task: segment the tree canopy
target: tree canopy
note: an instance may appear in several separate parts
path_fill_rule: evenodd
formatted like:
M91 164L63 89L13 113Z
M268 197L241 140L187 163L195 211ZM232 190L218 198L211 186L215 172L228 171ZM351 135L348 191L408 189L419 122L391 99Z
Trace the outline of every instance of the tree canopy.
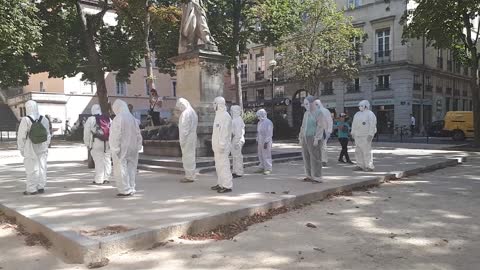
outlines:
M36 14L37 8L28 0L0 0L0 88L5 88L23 85L28 82L28 65L30 57L30 53L41 43L41 29L44 23Z
M403 38L406 40L424 38L427 40L428 44L438 48L445 48L453 51L456 58L471 68L471 86L473 102L475 138L475 143L480 144L480 92L478 72L480 61L480 46L478 42L480 37L480 2L477 0L464 0L460 1L444 0L431 1L427 0L415 0L413 8L407 11L402 20L404 27Z
M346 80L352 79L358 72L359 65L357 56L360 52L358 47L363 35L362 31L353 27L351 22L351 18L345 16L343 11L337 9L335 3L330 0L305 0L303 3L303 12L300 13L302 17L303 21L302 27L284 39L279 49L282 55L282 65L287 76L298 80L304 82L307 90L311 93L316 94L321 81L335 77L340 77Z

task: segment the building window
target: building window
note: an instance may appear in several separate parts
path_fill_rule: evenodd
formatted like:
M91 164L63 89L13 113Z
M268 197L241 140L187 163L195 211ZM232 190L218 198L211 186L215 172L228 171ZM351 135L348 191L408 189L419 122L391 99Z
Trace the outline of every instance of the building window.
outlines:
M177 84L176 80L172 80L172 93L173 97L176 97L177 88Z
M442 69L443 69L443 50L441 49L437 49L437 68Z
M360 92L360 83L359 78L355 78L355 79L351 81L351 82L347 84L347 93L351 93Z
M385 90L389 90L390 88L390 75L380 75L382 76L377 76L377 81L376 90L378 91Z
M242 100L244 101L248 101L248 92L246 91L242 91Z
M265 71L265 56L262 54L257 54L256 57L256 63L257 71Z
M453 68L452 64L453 52L449 50L447 52L447 71L448 71L452 72Z
M432 92L433 88L432 81L431 82L431 77L430 75L426 75L425 77L426 91L428 92Z
M445 97L445 105L447 113L449 111L450 111L451 104L449 103L451 103L451 99L447 97L446 99Z
M246 80L248 76L248 65L245 63L243 63L240 65L241 79Z
M264 99L264 89L257 89L256 92L256 100L259 101L265 100Z
M454 111L458 111L458 101L460 100L456 99L453 99L453 103L452 110Z
M421 90L422 84L420 79L420 75L418 74L414 74L414 78L413 87L414 90Z
M126 96L127 90L127 86L126 82L124 82L116 80L116 95L119 96Z
M333 95L333 81L326 81L328 82L324 82L324 86L323 90L321 94L322 96L327 95Z
M354 9L360 6L361 4L361 0L347 0L347 8L350 9Z
M390 60L390 30L388 27L387 29L383 29L379 30L376 31L377 41L377 51L375 54L375 62L378 63L389 62Z
M40 83L40 89L39 87L40 91L41 92L45 92L44 83L42 80Z
M451 95L452 93L453 84L453 80L449 79L447 79L446 92L447 95Z
M361 52L360 54L361 48L361 43L358 37L353 37L351 40L352 46L352 50L349 51L350 62L351 61L355 63L360 64L361 56Z
M465 76L469 76L469 67L468 66L464 66L464 74Z
M277 98L282 98L286 95L285 94L284 86L277 86L276 88L275 86L274 97Z
M472 111L473 109L473 101L471 100L469 100L469 109L467 110Z

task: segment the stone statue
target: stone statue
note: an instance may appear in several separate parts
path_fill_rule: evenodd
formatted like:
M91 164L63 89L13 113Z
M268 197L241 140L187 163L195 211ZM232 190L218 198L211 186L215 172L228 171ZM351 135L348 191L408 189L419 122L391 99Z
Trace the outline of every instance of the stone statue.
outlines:
M181 23L179 44L178 53L180 54L185 53L192 50L199 44L214 45L214 40L212 39L210 31L207 22L206 14L203 2L203 0L185 0L182 6L182 19Z

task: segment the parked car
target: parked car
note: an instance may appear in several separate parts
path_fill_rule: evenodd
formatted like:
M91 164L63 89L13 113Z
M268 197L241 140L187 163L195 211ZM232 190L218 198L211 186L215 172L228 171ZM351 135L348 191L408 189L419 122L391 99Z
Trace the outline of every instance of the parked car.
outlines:
M473 111L450 111L446 113L444 120L445 122L444 127L444 131L448 132L452 137L453 140L457 141L461 141L466 138L475 136L474 134Z
M449 132L445 131L444 129L444 125L445 121L443 120L439 120L431 123L427 128L427 132L428 136L435 137L446 137L450 136Z

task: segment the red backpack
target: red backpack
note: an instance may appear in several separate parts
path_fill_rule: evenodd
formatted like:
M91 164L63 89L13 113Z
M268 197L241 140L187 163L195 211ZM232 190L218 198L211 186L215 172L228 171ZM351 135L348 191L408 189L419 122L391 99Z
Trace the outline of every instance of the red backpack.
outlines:
M95 130L93 133L94 138L97 138L103 141L108 141L109 139L110 122L110 118L108 116L104 115L97 115L95 116L96 120Z

